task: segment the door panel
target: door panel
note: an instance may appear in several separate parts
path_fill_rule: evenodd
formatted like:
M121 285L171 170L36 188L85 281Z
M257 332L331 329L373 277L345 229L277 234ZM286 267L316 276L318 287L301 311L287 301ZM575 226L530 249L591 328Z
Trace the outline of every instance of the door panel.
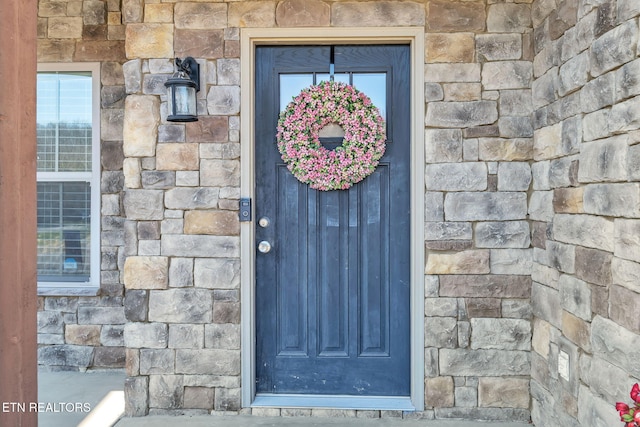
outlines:
M388 46L334 46L336 80L350 82L370 96L387 119L387 149L376 170L364 180L345 191L317 191L298 181L286 168L277 149L275 135L279 111L303 88L327 78L329 71L330 46L258 47L256 51L256 216L270 218L269 227L256 226L256 244L265 239L274 248L267 253L256 252L256 388L258 393L268 393L385 396L410 396L409 252L410 236L410 136L409 46ZM322 141L330 149L341 143L334 138Z

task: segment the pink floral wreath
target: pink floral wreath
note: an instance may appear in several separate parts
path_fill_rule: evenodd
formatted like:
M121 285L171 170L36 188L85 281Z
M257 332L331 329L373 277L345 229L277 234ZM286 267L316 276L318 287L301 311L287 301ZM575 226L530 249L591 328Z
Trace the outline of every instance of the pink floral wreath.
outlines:
M277 142L279 151L288 168L297 179L315 189L324 191L350 188L354 184L361 181L374 171L385 151L385 142L386 138L384 121L378 110L367 96L350 85L338 82L322 82L301 91L280 115L277 128ZM322 145L319 139L319 133L322 127L335 122L344 129L343 143L334 150L329 150Z

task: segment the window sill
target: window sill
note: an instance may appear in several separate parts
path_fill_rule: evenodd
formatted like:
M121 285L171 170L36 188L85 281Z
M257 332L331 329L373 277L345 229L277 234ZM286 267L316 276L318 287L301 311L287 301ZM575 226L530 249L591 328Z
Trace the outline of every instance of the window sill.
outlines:
M37 292L37 296L96 296L99 294L100 288L91 286L75 287L50 286L44 285L38 285Z

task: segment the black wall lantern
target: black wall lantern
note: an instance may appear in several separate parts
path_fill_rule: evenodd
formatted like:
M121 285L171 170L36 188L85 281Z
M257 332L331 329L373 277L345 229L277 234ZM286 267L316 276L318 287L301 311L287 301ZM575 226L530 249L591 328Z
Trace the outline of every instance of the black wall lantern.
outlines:
M168 106L169 110L168 114L167 121L178 122L190 122L198 120L197 113L197 109L196 94L199 90L199 65L195 59L190 56L182 60L175 58L176 72L166 81L165 85L168 89Z

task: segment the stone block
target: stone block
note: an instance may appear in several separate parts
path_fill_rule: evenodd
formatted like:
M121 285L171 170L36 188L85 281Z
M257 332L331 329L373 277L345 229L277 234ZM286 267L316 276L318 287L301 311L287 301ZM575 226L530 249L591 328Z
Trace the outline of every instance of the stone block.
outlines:
M454 385L453 378L449 376L444 377L434 377L425 379L425 407L454 407Z
M148 385L149 377L136 376L134 377L127 377L124 384L125 400L125 414L128 416L145 416L148 412Z
M624 287L614 285L610 287L609 300L609 312L612 320L623 327L637 334L640 333L640 320L637 314L640 309L640 293L636 292Z
M240 356L239 351L233 350L207 349L194 350L188 349L178 349L176 352L176 373L191 375L239 375L240 371Z
M591 352L590 333L590 324L587 322L563 310L562 317L562 333L570 340L584 350L588 352Z
M157 145L156 152L156 168L159 170L197 170L199 167L199 149L198 144L182 143L166 143Z
M217 208L218 204L218 197L219 191L214 188L207 188L197 187L195 188L175 188L168 190L165 194L165 206L169 209L208 209Z
M579 393L578 404L579 411L578 418L580 425L584 425L586 423L594 427L606 427L620 423L619 416L615 411L610 411L611 403L600 398L593 394L591 390L585 386L581 384Z
M149 375L149 408L175 409L181 408L183 404L183 376L179 375Z
M174 13L175 27L179 29L205 30L214 29L224 29L227 25L227 5L220 3L186 3L178 2L174 8Z
M544 160L559 157L570 153L564 149L562 141L563 123L561 122L553 125L541 128L534 131L533 150L533 156L534 160Z
M429 126L445 128L457 128L477 126L494 123L498 119L497 110L497 103L494 101L472 101L470 102L436 102L428 104L425 124Z
M166 348L168 341L168 328L167 324L161 323L139 323L127 323L124 328L124 340L126 348Z
M475 83L481 80L481 67L479 63L475 63L459 64L456 63L452 64L425 64L425 82L445 83L448 82L470 82Z
M439 192L426 192L425 197L425 221L444 221L444 216L443 193Z
M94 351L93 366L96 368L122 368L125 364L125 347L96 347Z
M47 37L53 39L82 39L83 21L82 17L60 17L52 17L48 18L48 26Z
M425 298L425 315L429 317L456 317L458 308L457 305L457 299L453 298Z
M168 347L171 348L196 349L200 349L204 347L204 325L184 324L169 324L169 330Z
M559 74L559 84L558 89L559 95L563 96L580 88L586 84L589 78L590 60L588 51L584 51L584 52L572 58L560 67Z
M522 36L519 34L478 34L476 37L476 51L479 59L486 61L498 61L519 60L522 56Z
M427 163L437 163L458 162L462 160L463 149L462 138L462 132L458 129L425 129L425 154Z
M530 350L531 342L531 325L529 321L524 319L503 319L481 318L471 318L471 349L478 349L519 350Z
M605 218L591 215L576 215L558 214L553 217L554 235L554 239L561 242L569 243L594 248L598 248L607 251L613 251L614 245L614 221Z
M157 136L157 130L160 119L159 106L159 101L157 97L146 95L129 95L125 101L125 105L123 131L123 150L126 157L143 157L155 155L155 147Z
M279 3L276 7L275 16L277 25L281 27L299 27L326 26L330 26L330 5L320 0L287 0Z
M551 160L549 167L549 183L551 188L574 186L578 184L577 174L578 172L578 156L571 156Z
M468 349L441 349L439 353L439 361L440 375L463 376L516 376L521 375L525 376L529 375L530 369L530 353L527 351L514 351L487 349L480 349L476 350Z
M640 262L640 220L634 219L616 219L614 222L614 254L615 256L633 261Z
M640 293L640 264L615 257L612 260L611 266L613 283L623 286L629 289Z
M637 16L640 15L640 4L639 4L633 0L618 0L617 7L618 5L617 11L617 15L620 22L624 21Z
M230 388L216 388L214 407L215 411L238 411L241 407L241 390L238 388L228 389Z
M174 9L171 4L147 4L144 9L144 22L151 23L169 23L173 22L174 18Z
M584 198L584 209L587 213L599 215L621 217L636 217L640 216L640 184L636 183L622 183L618 184L590 184L585 187Z
M439 278L440 285L439 296L444 297L496 298L529 298L531 291L531 276L491 275L444 275Z
M575 246L561 243L554 241L547 241L546 245L548 260L548 265L556 268L563 272L571 274L575 273Z
M531 6L527 4L499 3L489 5L487 15L487 31L490 33L523 33L532 27L531 20Z
M448 193L445 198L445 219L448 221L481 221L512 220L525 219L527 212L527 200L526 193L514 192L486 193L458 192L460 193Z
M562 327L562 308L560 304L560 296L558 291L543 285L533 282L531 293L532 308L534 316L547 322L559 329Z
M608 73L591 80L583 86L580 95L582 102L582 106L583 112L588 113L599 110L611 105L615 103L615 73ZM618 107L616 111L616 123L609 124L604 128L599 131L613 133L612 130L616 128L611 125L623 126L627 124L625 114L632 110L633 102ZM611 117L609 111L609 119Z
M213 306L213 322L219 324L225 324L229 323L234 324L240 324L240 307L239 303L235 302L221 301L215 300Z
M195 324L211 322L212 317L212 312L213 296L210 291L202 289L185 288L183 289L172 289L161 291L151 291L149 299L149 311L148 315L149 321L154 321L168 323L190 323Z
M561 305L563 309L586 321L591 321L591 296L590 287L583 281L568 275L561 275L558 283L559 285Z
M498 165L498 191L526 191L528 190L532 180L531 169L528 163L520 162L505 162Z
M453 2L440 0L427 3L427 13L426 22L428 31L475 31L480 32L485 29L486 16L485 5L481 2L476 1L470 2Z
M159 374L171 374L174 372L175 360L175 351L170 349L140 349L140 375Z
M638 24L636 20L629 20L608 32L593 42L590 49L591 57L591 76L596 77L636 58L636 47L630 43L620 43L621 40L638 40Z
M640 369L635 362L635 356L640 350L640 342L636 339L637 334L619 325L612 320L606 319L596 315L592 322L591 337L591 341L594 355L603 359L625 370L632 376L637 378L640 374Z
M197 58L201 58L214 59L223 57L224 53L223 50L224 42L222 29L197 30L179 29L175 29L174 42L175 50L175 54L181 56L191 56Z
M466 311L466 317L470 319L477 318L498 318L502 316L501 311L501 300L498 298L468 298L464 300ZM471 323L467 322L469 327L464 340L464 348L469 347L470 346L471 332Z
M124 325L103 325L100 332L100 342L103 346L116 347L122 347L124 344L123 337Z
M522 299L503 299L501 302L501 307L502 317L507 318L527 319L528 320L532 318L532 311L530 301Z
M235 324L227 323L225 324L210 324L205 326L205 347L208 348L232 350L240 350L240 324Z
M239 235L240 227L237 213L228 211L185 211L184 233L189 234L232 235Z
M165 142L185 142L186 139L185 134L185 126L165 124L166 125L158 125L158 142L162 143Z
M575 252L575 273L578 278L588 282L603 286L609 286L612 282L612 257L611 253L596 249L588 249L577 245Z
M228 259L217 259L201 260L196 259L194 270L194 283L196 287L212 289L235 289L239 287L240 281L240 264L238 260Z
M434 191L482 191L487 189L487 173L486 164L482 162L466 162L464 163L444 163L427 165L425 169L425 181L427 190Z
M549 14L549 33L551 40L555 40L562 36L565 32L567 30L575 26L577 19L577 14L578 4L573 1L563 1Z
M184 387L184 403L183 407L186 409L203 409L210 410L213 408L214 396L214 389L205 387Z
M479 138L479 159L487 161L517 161L530 160L533 155L533 140L530 138L516 138L512 139L496 138Z
M147 320L147 314L149 307L149 295L146 291L140 290L127 290L124 299L124 314L128 321L133 322L143 322Z
M271 2L257 1L244 1L242 2L230 3L228 6L228 16L227 27L275 27L275 3Z
M500 92L499 107L500 116L520 116L530 118L531 113L533 112L532 98L531 89L516 89L514 90L504 90Z
M484 64L482 72L482 83L485 90L522 89L530 88L533 78L533 71L531 63L527 61L501 61L497 62L490 62Z
M168 58L173 57L174 53L173 46L173 25L168 23L131 23L126 26L125 45L126 57L130 59L141 58Z
M435 83L425 83L425 102L442 101L444 98L444 94L442 85Z
M559 214L576 214L584 212L583 205L584 188L581 187L577 188L558 188L553 190L553 203L554 211Z
M492 249L490 252L490 268L492 274L531 275L532 263L532 251L529 249Z
M425 274L484 274L490 272L489 261L489 251L485 250L471 250L450 254L441 254L435 253L429 254L425 270Z
M172 258L170 263L169 272L169 286L172 288L177 288L192 287L194 282L193 279L193 259L187 258Z
M476 246L480 248L524 248L529 247L530 241L530 237L529 224L524 221L508 221L506 222L481 222L476 225L475 232L475 236Z
M331 9L331 24L339 27L362 26L365 22L367 26L425 26L425 9L423 3L413 2L405 2L385 1L377 2L374 8L365 3L350 1L345 1L333 5Z
M619 133L636 130L640 127L640 96L639 96L613 106L610 112L609 116L608 131L611 133Z
M479 378L478 391L478 405L481 407L518 408L528 409L530 400L529 391L529 380L518 378L496 378L487 377L483 378Z
M236 58L230 58L228 59L219 59L217 62L217 79L219 85L240 85L240 60Z
M471 240L473 232L471 223L447 222L428 222L425 226L425 237L427 241L444 240L442 241L451 240Z
M68 344L91 346L96 346L100 345L100 331L101 327L98 325L76 325L72 324L65 327L65 342Z
M473 33L427 33L425 37L425 61L428 63L470 63L474 61L475 47L475 39Z
M442 85L444 92L444 101L476 101L482 99L482 87L480 83L446 83Z
M77 313L78 319L78 324L83 325L102 325L106 324L109 325L122 324L126 323L126 319L124 315L124 311L123 307L119 306L108 307L80 306Z
M207 159L201 161L200 177L201 185L215 187L236 187L240 185L240 162L237 160L227 160Z
M446 348L456 348L458 340L457 329L457 322L456 318L448 317L427 317L425 320L425 347Z
M239 257L239 237L218 236L196 235L163 235L161 241L162 254L166 256L193 257L220 258Z
M83 346L64 344L65 345L42 346L37 349L37 359L39 365L74 367L85 369L89 367L93 361L94 347L90 346Z
M164 256L132 256L125 259L124 274L124 280L125 288L130 289L166 289L169 283L168 278L169 259Z
M56 311L38 311L37 316L37 329L38 333L43 333L62 334L64 331L64 321L61 313Z
M500 136L504 138L528 138L533 137L533 127L529 117L501 117L498 121Z
M531 85L533 106L537 109L553 103L557 99L556 90L558 83L557 81L558 77L557 75L558 71L557 67L552 68L541 76L533 81Z
M619 136L582 144L580 151L580 158L578 176L580 182L626 181L628 177L627 174L627 161L628 145L626 136Z

